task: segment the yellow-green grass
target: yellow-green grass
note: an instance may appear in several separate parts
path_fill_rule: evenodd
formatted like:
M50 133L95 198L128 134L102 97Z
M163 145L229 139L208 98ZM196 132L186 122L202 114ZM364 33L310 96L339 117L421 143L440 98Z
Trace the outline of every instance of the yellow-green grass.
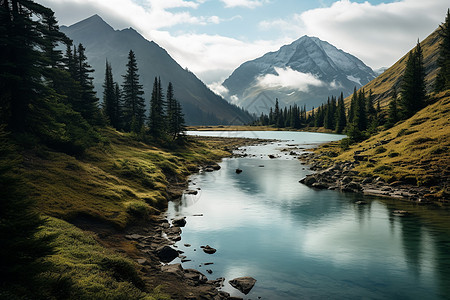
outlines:
M363 174L369 174L381 177L388 182L399 181L404 181L421 185L433 185L440 180L448 178L447 174L450 170L450 90L436 95L437 102L428 106L409 119L399 123L391 129L382 131L363 142L352 146L347 151L343 151L337 143L327 145L318 149L319 152L335 152L338 157L325 156L330 162L337 161L351 161L356 151L360 152L360 155L367 155L370 161L363 162L355 169Z
M138 272L139 266L132 260L99 245L93 236L64 221L54 218L48 218L47 223L39 234L54 236L55 254L50 256L45 259L50 266L46 272L41 275L44 285L50 286L51 296L57 296L61 299L144 299L148 300L157 299L169 299L160 293L158 288L150 292L146 292L145 285Z
M124 227L137 217L146 217L156 214L166 207L169 196L169 183L184 182L187 176L195 170L198 164L218 159L229 154L221 148L220 142L216 145L207 145L203 142L190 142L185 146L170 150L136 141L130 134L118 132L111 129L107 129L100 132L108 141L87 150L84 156L79 158L46 149L33 154L25 154L24 173L32 189L32 197L36 200L39 211L44 214L71 221L80 216L89 216L114 225L119 228Z
M406 67L407 58L409 54L406 54L398 61L384 72L363 87L362 87L368 96L369 90L372 90L374 97L376 101L380 100L380 105L382 109L387 109L389 103L391 99L391 93L394 87L400 92L401 81ZM439 45L442 39L440 38L438 30L436 30L420 43L423 52L424 62L424 66L426 74L425 78L427 91L429 92L433 91L433 87L438 70L437 62L439 55ZM345 99L346 106L349 107L352 95Z

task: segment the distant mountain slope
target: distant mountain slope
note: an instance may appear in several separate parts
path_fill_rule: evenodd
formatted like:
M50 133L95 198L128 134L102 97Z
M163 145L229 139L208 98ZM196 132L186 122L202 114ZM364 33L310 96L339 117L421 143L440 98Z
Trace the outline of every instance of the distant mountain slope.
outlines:
M390 99L390 95L394 86L399 92L402 78L406 65L408 54L405 54L402 58L376 78L364 86L363 89L367 92L371 89L377 102L379 99L381 107L387 108ZM422 48L424 59L424 64L426 75L426 86L427 92L432 92L438 69L437 62L439 55L439 50L440 38L437 30L436 30L420 43ZM347 105L349 105L351 97L345 99Z
M315 37L304 36L289 45L285 45L275 52L268 53L261 57L243 64L233 72L231 76L222 83L228 90L228 99L252 112L263 112L267 113L267 109L274 104L269 103L268 107L264 107L264 101L274 102L275 97L279 99L281 106L297 103L302 106L306 104L307 108L316 107L327 100L327 96L339 94L342 90L345 96L349 95L353 90L355 86L358 88L367 83L376 77L374 71L360 60L352 55L338 49L332 45Z
M86 53L89 62L95 70L94 77L94 83L97 95L101 100L103 90L102 86L104 78L106 58L112 64L114 80L122 84L123 80L122 76L126 71L127 55L131 48L136 54L141 83L144 87L146 101L148 106L155 76L159 76L165 90L170 80L173 83L176 97L182 105L186 118L186 122L191 125L232 124L246 123L250 121L250 116L237 107L233 106L210 90L192 73L184 69L162 48L155 43L148 41L132 28L121 30L115 30L97 15L95 15L68 27L62 26L61 30L77 44L82 43L87 49Z

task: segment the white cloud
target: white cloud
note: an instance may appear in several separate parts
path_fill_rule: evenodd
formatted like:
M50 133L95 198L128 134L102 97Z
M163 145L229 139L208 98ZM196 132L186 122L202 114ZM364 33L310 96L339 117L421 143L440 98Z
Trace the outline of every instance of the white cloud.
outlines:
M262 0L220 0L226 5L224 6L228 8L239 7L254 8L262 5L268 1Z
M209 88L218 95L224 97L228 96L229 90L225 87L222 84L223 80L219 80L221 81L214 82L208 85L208 89Z
M148 34L143 34L148 38L152 38L162 47L167 50L174 59L182 66L187 67L203 80L207 84L222 80L230 75L232 71L242 63L248 60L254 59L270 51L276 50L288 41L286 39L275 41L256 41L250 44L244 41L218 35L196 34L192 33L177 35L176 36L166 31L153 31Z
M268 74L257 78L257 84L262 87L275 88L282 88L295 89L299 91L307 92L309 90L309 86L322 86L326 84L320 80L316 77L310 73L304 73L293 70L289 67L285 68L274 67L276 74Z
M335 1L330 7L324 7L310 10L300 14L295 14L286 19L270 20L264 21L259 24L261 29L272 29L277 27L287 35L296 38L306 34L318 37L356 56L375 69L384 66L390 66L414 46L418 38L422 40L426 37L443 22L448 5L448 0L404 0L391 3L382 3L374 6L368 2L359 3L348 0Z
M196 24L205 25L211 23L216 24L221 20L214 16L208 17L195 17L187 9L196 9L201 2L197 2L180 0L142 0L139 5L136 1L130 0L111 0L107 1L89 0L40 0L42 4L50 7L55 11L57 16L65 20L65 24L69 25L82 19L90 16L96 13L101 15L111 26L121 28L130 26L136 29L140 32L172 27L181 24ZM181 11L173 12L169 10L175 8L186 9Z

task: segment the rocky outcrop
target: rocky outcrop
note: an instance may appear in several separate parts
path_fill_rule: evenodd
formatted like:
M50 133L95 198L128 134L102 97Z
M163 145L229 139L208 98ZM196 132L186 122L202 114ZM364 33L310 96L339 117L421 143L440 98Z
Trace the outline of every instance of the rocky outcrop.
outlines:
M156 253L161 262L168 263L172 261L179 256L179 255L178 251L167 245L166 245L159 247L156 251Z
M430 203L427 199L427 194L430 194L430 190L426 187L422 187L398 181L390 183L385 182L381 177L376 177L369 175L362 175L353 169L357 166L360 158L358 158L353 161L336 162L330 167L324 168L325 163L319 160L317 155L313 153L306 153L301 155L300 159L311 166L310 169L317 172L309 175L299 181L299 182L316 189L324 189L339 190L343 192L361 193L371 195L388 197L405 199L419 203ZM363 158L366 160L369 158Z
M172 220L172 222L173 226L182 227L184 227L186 224L186 220L183 216L183 218L176 218Z
M251 277L239 277L241 278L236 278L229 281L230 285L237 289L246 295L249 293L254 286L257 280Z

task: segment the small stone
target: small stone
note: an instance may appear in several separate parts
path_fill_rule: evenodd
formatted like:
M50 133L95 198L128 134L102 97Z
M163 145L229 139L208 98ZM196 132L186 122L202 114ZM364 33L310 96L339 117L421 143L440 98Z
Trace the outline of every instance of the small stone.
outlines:
M172 221L173 226L182 227L184 227L186 224L186 220L183 216L183 218L177 218Z
M230 285L237 289L246 295L249 293L255 284L257 280L251 277L239 277L241 278L236 278L232 280L229 281Z
M217 250L213 248L208 245L206 246L201 246L202 249L203 247L203 251L208 254L214 254Z

